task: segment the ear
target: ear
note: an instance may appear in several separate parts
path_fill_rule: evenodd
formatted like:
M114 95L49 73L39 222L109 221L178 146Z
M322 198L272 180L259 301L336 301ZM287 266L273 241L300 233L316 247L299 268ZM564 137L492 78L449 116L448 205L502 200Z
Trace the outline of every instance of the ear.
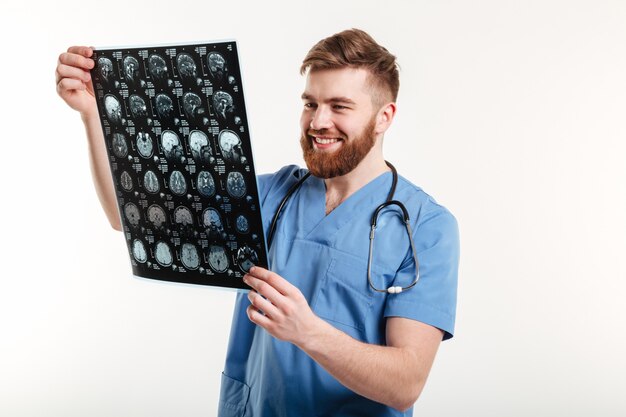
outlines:
M396 110L396 104L393 102L389 102L381 107L377 114L376 119L376 134L381 134L385 132L390 126L395 116Z

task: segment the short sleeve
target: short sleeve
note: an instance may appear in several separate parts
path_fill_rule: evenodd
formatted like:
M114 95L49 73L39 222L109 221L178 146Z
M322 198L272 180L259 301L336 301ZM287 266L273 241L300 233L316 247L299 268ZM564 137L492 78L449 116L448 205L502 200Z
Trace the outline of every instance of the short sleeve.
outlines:
M436 327L444 331L443 341L453 337L455 321L459 257L459 235L457 221L451 213L441 206L436 205L437 209L425 215L423 220L418 219L418 223L413 231L413 237L416 248L420 274L419 280L415 286L399 294L388 294L384 313L385 317L403 317L419 321ZM403 283L412 282L415 276L415 269L411 254L407 258L395 276L394 282Z

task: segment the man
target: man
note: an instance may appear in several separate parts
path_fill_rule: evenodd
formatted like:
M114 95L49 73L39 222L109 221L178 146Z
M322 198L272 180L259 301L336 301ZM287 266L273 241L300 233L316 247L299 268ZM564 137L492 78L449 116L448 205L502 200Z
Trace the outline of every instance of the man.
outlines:
M370 223L373 211L388 198L394 178L382 155L382 138L394 119L399 81L395 57L363 31L353 29L333 35L314 46L305 58L301 70L306 76L301 123L301 144L311 176L305 179L284 206L269 250L270 271L254 266L243 280L255 290L237 297L219 404L219 416L393 416L409 414L423 388L441 341L452 337L455 316L458 257L458 228L453 216L420 189L400 176L392 199L402 201L408 212L419 265L419 281L410 289L417 272L406 227L393 206L383 209L378 219L371 268L371 286L368 278ZM82 114L88 134L96 189L112 226L121 229L88 72L92 65L90 48L73 47L60 56L57 74L59 95ZM269 223L289 189L305 175L306 170L289 165L274 174L259 176L259 191L267 232ZM390 287L404 288L403 292L383 291Z

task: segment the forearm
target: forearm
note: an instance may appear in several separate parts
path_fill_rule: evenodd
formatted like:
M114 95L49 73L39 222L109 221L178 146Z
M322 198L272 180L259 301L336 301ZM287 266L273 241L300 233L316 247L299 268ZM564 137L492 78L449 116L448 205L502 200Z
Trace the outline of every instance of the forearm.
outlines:
M429 373L443 335L442 331L425 323L401 317L390 317L385 320L386 346L379 346L360 342L343 333L315 315L301 291L279 275L261 267L252 267L242 280L254 290L247 293L251 304L246 311L251 321L262 327L275 337L292 343L301 349L346 387L365 397L403 411L411 407L421 392Z
M121 231L121 225L115 192L103 134L99 118L97 112L81 115L85 128L88 140L89 154L92 178L100 203L104 211L111 226L116 230Z
M429 370L420 365L418 357L411 350L396 347L367 344L356 340L320 319L311 337L301 343L299 347L344 385L355 392L372 400L382 403L400 410L404 410L412 406L417 399L423 387Z

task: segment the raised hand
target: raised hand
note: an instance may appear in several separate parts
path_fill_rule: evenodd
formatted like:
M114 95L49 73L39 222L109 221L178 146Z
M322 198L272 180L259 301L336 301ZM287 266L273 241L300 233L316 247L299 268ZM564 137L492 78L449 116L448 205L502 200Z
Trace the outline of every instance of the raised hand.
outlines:
M93 87L89 70L93 68L95 63L91 57L94 54L92 48L84 46L72 46L65 52L60 54L55 73L58 94L71 108L81 113L82 117L87 117L97 113L97 109Z

